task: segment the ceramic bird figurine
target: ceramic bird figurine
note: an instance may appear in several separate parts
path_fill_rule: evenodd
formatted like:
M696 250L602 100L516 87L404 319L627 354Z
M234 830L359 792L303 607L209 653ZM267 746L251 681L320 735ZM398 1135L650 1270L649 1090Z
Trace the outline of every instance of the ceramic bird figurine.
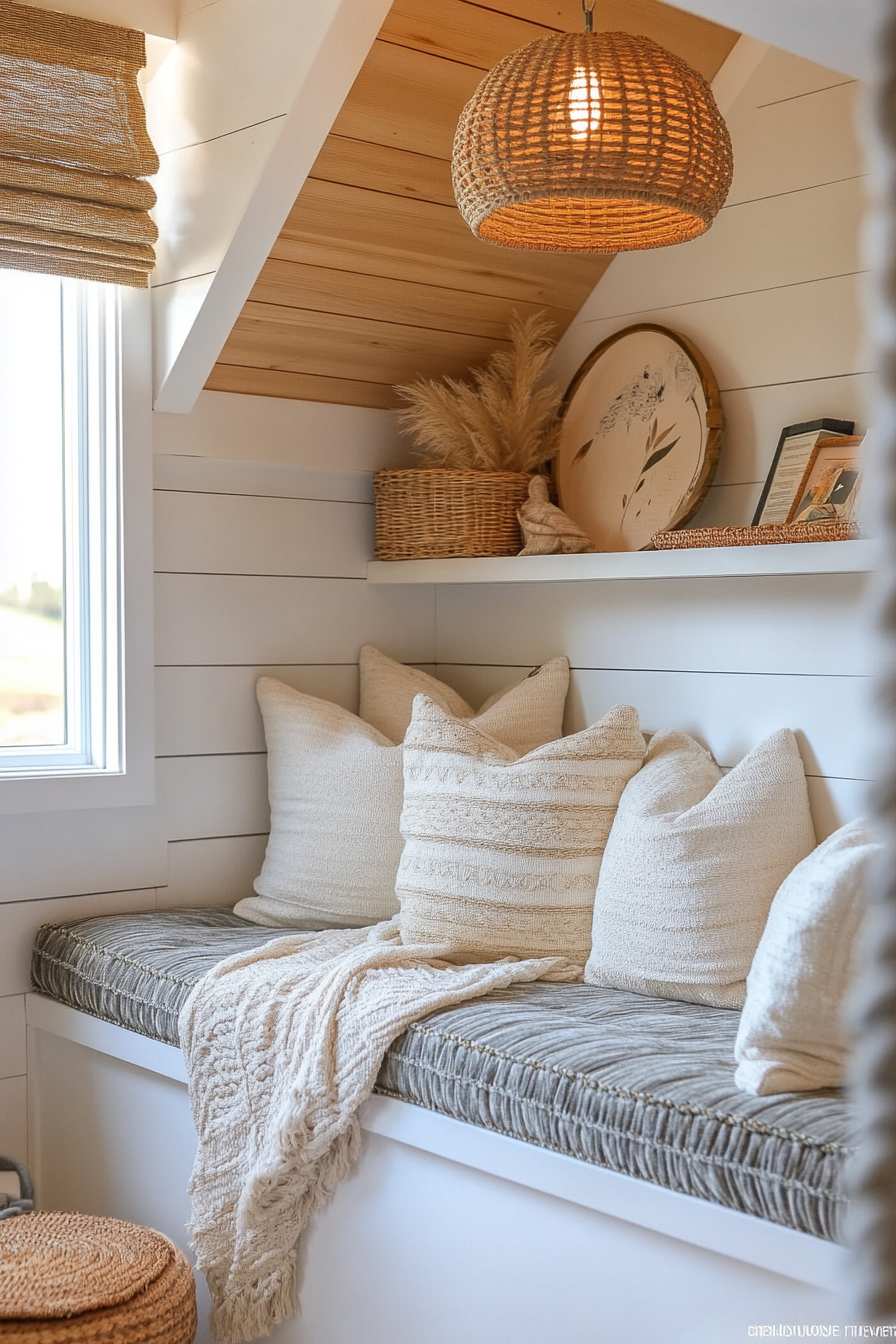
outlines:
M591 540L563 511L550 502L546 477L536 474L530 481L527 501L519 509L517 514L526 546L518 553L523 556L562 553L582 553L592 550Z

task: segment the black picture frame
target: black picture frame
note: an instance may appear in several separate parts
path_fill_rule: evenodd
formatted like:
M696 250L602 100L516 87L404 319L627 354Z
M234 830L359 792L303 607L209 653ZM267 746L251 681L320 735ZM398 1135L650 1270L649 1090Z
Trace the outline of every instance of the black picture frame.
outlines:
M787 440L810 433L851 436L854 432L855 422L825 417L814 421L799 423L784 427L781 432L776 449L752 522L752 526L759 525L769 496L772 490ZM807 462L811 451L811 445L806 454ZM797 486L802 476L802 469L797 479Z

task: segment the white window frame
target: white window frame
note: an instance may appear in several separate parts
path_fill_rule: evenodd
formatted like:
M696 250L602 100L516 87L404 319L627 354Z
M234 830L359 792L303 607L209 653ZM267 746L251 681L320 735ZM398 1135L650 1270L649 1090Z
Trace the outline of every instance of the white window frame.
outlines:
M67 574L84 573L84 562L93 567L94 583L68 584L66 595L67 649L74 649L73 626L86 615L90 641L87 680L73 658L67 667L69 711L80 719L85 750L32 749L0 771L0 814L147 805L155 801L153 708L151 315L148 291L120 289L118 388L105 388L110 400L108 413L95 418L89 430L118 440L108 444L107 462L101 472L96 458L88 466L95 478L87 481L82 458L80 489L87 489L93 506L104 499L105 509L92 516L81 556L68 556ZM114 360L82 371L95 398ZM82 342L82 358L88 357L91 341ZM78 529L67 528L67 537L74 537ZM75 508L74 491L66 492Z

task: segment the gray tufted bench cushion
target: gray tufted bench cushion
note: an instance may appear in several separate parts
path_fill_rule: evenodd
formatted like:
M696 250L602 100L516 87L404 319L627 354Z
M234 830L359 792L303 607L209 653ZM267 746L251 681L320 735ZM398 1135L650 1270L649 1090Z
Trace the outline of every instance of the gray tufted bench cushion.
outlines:
M386 1053L376 1091L561 1153L827 1239L842 1239L845 1201L843 1171L854 1142L855 1122L843 1094L829 1092L754 1099L734 1088L733 1046L738 1022L737 1013L587 986L534 983L515 987L433 1015L412 1026ZM35 989L75 1008L176 1046L178 1012L194 983L218 961L287 933L250 924L225 907L100 917L39 930L31 972Z

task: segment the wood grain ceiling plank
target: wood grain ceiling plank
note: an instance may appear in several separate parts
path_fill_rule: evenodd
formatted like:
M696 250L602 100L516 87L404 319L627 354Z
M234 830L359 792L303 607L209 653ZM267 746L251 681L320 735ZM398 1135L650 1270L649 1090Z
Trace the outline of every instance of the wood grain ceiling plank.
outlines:
M509 348L509 342L403 326L393 323L247 302L222 352L220 362L332 377L348 377L367 382L389 384L425 377L464 376L472 366L484 363L495 348Z
M575 315L575 310L528 303L519 299L482 295L377 276L372 276L277 260L268 260L249 297L250 301L372 319L383 319L399 324L480 337L494 341L506 338L509 319L515 311L521 316L544 310L560 336Z
M494 247L475 238L454 208L340 185L308 180L271 252L272 258L429 284L437 278L441 286L557 307L578 310L609 263L608 256L559 254Z
M595 28L599 31L620 30L649 37L685 60L709 80L713 78L740 35L735 31L657 0L598 0L594 13ZM564 31L583 31L582 0L476 0L476 7L503 13L511 12L520 19Z
M510 310L546 306L560 327L579 309L612 259L605 256L552 254L495 248L476 240L458 216L451 191L449 163L457 118L483 75L500 57L547 31L576 31L582 28L581 0L396 0L391 11L208 383L218 390L378 407L397 405L391 385L421 376L462 375L499 345ZM738 34L655 0L599 0L595 26L646 34L683 58L711 80L736 41Z
M400 404L391 386L336 377L326 377L219 363L214 366L205 386L207 390L385 409L392 409Z
M481 80L482 72L475 68L408 48L376 40L331 130L335 134L450 160L454 135L459 115Z
M509 53L537 39L557 31L556 27L527 21L509 13L457 0L395 0L379 34L380 39L476 67L484 73ZM509 4L505 8L508 12L513 6Z
M390 194L405 196L454 207L455 200L451 182L450 163L446 160L330 134L311 170L310 176L315 179L362 187Z

